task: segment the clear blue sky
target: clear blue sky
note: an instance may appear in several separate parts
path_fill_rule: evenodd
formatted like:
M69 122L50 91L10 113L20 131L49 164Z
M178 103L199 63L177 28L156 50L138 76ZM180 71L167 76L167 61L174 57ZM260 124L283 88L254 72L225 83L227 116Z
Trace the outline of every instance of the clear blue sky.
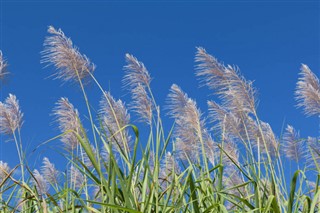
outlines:
M58 134L50 115L55 102L64 95L82 112L86 112L84 106L80 90L75 86L48 79L53 70L49 68L44 69L40 61L40 53L48 25L52 25L63 30L73 41L97 66L95 75L106 89L110 88L114 96L129 101L129 97L122 88L121 80L123 76L124 56L127 52L132 54L145 63L153 78L152 86L159 103L163 104L171 84L176 83L197 101L202 111L207 112L206 100L214 98L206 88L199 88L194 72L194 57L197 46L202 46L210 53L225 63L239 66L243 75L250 80L255 80L254 85L258 90L259 104L258 111L261 119L270 123L277 135L281 133L283 123L288 123L301 130L301 136L316 136L318 132L318 120L314 118L306 118L300 109L295 109L294 91L301 63L306 63L319 77L320 63L320 1L236 1L200 2L194 1L184 2L180 1L170 2L142 2L75 1L63 2L13 1L1 0L1 39L0 48L10 64L10 81L1 88L1 102L11 93L17 95L25 116L22 134L24 145L30 151L40 143ZM2 143L7 137L0 137L0 160L8 161L12 167L18 163L14 143ZM98 110L98 102L101 95L96 87L92 86L87 89L92 103ZM47 156L51 159L58 155L47 148L32 155L31 159ZM58 140L50 146L62 145Z

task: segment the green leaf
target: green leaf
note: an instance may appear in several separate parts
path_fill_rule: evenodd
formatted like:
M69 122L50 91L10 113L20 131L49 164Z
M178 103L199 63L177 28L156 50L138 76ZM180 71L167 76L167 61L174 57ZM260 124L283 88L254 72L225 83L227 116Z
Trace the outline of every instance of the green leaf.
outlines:
M301 171L299 170L297 170L294 174L294 175L291 182L290 194L288 202L288 213L292 213L292 209L294 201L295 192L296 188L296 184L298 176Z
M195 213L200 213L199 204L197 198L195 187L194 182L191 175L190 174L189 179L190 189L192 201L192 203Z

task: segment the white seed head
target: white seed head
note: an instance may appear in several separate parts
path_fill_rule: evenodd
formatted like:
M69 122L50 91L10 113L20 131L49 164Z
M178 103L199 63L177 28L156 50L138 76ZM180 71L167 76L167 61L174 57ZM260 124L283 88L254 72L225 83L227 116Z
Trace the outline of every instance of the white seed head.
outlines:
M239 173L236 169L227 169L223 178L223 183L228 193L241 197L245 197L247 196L247 192L245 188L246 187L235 187L244 183L244 181L241 177Z
M299 132L294 129L291 125L288 125L282 139L283 141L283 151L286 157L291 160L295 160L297 162L303 158L306 157L306 148L304 145L304 140L301 140Z
M81 188L84 183L84 176L76 167L72 165L70 168L69 172L70 180L71 184L76 188Z
M139 120L137 121L145 122L150 125L151 125L152 121L153 105L151 100L147 92L144 87L140 84L137 84L139 85L131 90L132 98L132 102L130 105L130 109L131 109L138 114L139 118Z
M254 144L255 148L258 149L258 145L261 153L269 154L271 156L278 156L279 152L279 142L274 134L274 133L269 123L264 122L260 120L259 125L257 122L251 121L251 124L248 123L250 134L249 132L251 140ZM259 126L260 123L260 128Z
M314 166L319 167L320 165L320 143L319 139L312 137L308 137L307 139L307 143L308 151L306 157L308 166Z
M311 193L315 193L317 189L317 185L316 182L312 181L306 180L307 190Z
M35 169L33 172L33 177L32 182L36 188L39 195L43 195L44 194L49 190L49 186L43 175L41 175L39 171Z
M203 136L203 132L206 131L205 126L205 121L201 117L201 113L197 106L195 101L189 98L188 98L187 94L182 91L178 86L174 84L171 88L170 92L168 96L168 103L169 115L176 120L175 121L174 137L176 140L176 146L179 157L184 160L190 158L188 159L194 160L198 159L199 154L200 150L201 141L204 140Z
M228 137L229 139L234 138L241 138L245 134L244 119L237 113L230 112L222 106L213 101L208 101L209 119L210 123L214 124L213 125L213 130L215 130L219 131L224 134L224 137Z
M240 73L238 68L229 65L225 66L212 56L207 53L205 49L201 48L197 48L197 52L195 60L198 64L196 74L199 78L202 83L207 86L211 89L219 96L222 101L224 107L230 111L234 113L254 113L255 109L255 96L256 92L252 85L252 81L246 81Z
M48 183L53 184L58 183L60 174L60 172L56 169L54 164L50 162L48 158L46 157L44 157L42 162L43 166L41 168L41 172L43 175L43 176Z
M166 152L166 153L164 157L161 161L160 168L160 172L159 177L161 180L161 184L164 188L165 187L170 184L173 179L174 175L179 174L181 173L179 165L174 155L170 152Z
M93 73L95 69L95 66L86 55L80 53L77 47L73 45L73 44L70 38L67 38L61 29L56 30L53 26L49 26L48 31L50 35L45 39L44 44L44 49L42 52L42 58L41 62L48 65L52 65L56 68L56 73L54 74L55 78L60 79L65 82L72 81L77 81L85 79Z
M3 80L4 79L7 74L8 76L8 69L7 71L8 64L4 57L3 58L3 54L1 50L0 51L0 80Z
M7 163L2 161L0 161L0 185L3 181L8 175L10 171L10 169Z
M4 102L0 102L0 133L9 135L16 131L18 129L20 129L23 123L23 114L20 109L19 102L16 97L15 95L9 94L9 96Z
M222 154L222 161L224 165L224 166L231 167L236 167L236 165L240 166L239 159L239 152L237 144L232 140L226 137L222 147L220 148L224 150L221 150Z
M113 144L113 146L116 150L120 151L120 149L130 151L132 148L132 142L131 137L126 127L124 130L123 128L130 123L130 116L126 109L125 105L120 99L116 101L109 92L105 92L100 102L100 114L103 124L104 129Z
M59 128L62 133L66 133L61 137L61 140L67 148L73 150L77 147L78 143L78 141L77 134L81 136L83 135L83 133L81 129L81 122L80 122L78 110L74 108L74 107L69 101L67 98L61 98L56 104L56 106L53 111L53 115L55 116L55 120L58 124Z
M313 73L307 65L303 64L302 64L301 68L300 77L297 83L296 89L295 93L297 102L298 102L297 106L303 108L304 112L307 116L318 115L319 117L320 113L320 86L318 77Z
M126 73L123 80L124 86L132 89L133 88L137 87L139 84L145 87L150 85L151 79L150 75L148 71L142 62L138 61L138 59L132 55L128 54L125 55L125 56L127 64L128 65L124 66L124 71L125 69Z

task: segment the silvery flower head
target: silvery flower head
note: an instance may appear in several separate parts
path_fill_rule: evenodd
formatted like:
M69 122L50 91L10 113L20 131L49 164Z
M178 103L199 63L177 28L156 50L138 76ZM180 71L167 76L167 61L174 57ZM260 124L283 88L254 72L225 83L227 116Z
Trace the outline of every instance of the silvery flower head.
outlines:
M320 116L320 86L318 77L313 73L307 65L303 64L302 63L299 81L297 83L296 89L295 93L297 102L298 102L297 106L302 108L304 109L304 113L308 116L316 115Z
M4 79L7 74L8 76L8 69L7 71L8 64L4 57L3 58L3 54L1 50L0 51L0 80L3 80Z
M60 174L58 170L56 169L54 164L50 162L48 158L46 157L44 157L43 160L43 165L41 169L41 174L42 172L43 176L48 183L55 184L53 183L58 183Z
M44 44L44 49L42 52L42 63L46 63L47 65L51 65L55 67L56 73L52 75L56 77L54 78L60 79L65 82L73 81L77 81L85 79L91 75L95 71L95 66L86 55L80 53L77 47L73 45L73 44L70 38L67 38L61 29L56 30L53 26L49 26L48 31L50 35L45 39Z
M0 161L0 182L1 184L3 180L8 176L10 169L7 163L2 161Z
M20 129L23 123L23 114L20 109L19 102L16 97L15 95L9 94L9 96L4 102L0 102L0 133L10 135L14 133L17 129Z
M73 106L67 98L61 98L56 104L56 106L53 111L53 115L55 116L55 121L58 123L60 131L65 134L61 137L61 141L65 144L66 148L69 149L74 150L77 146L78 145L78 141L77 134L81 136L83 134L79 117L79 113L77 109Z
M38 194L41 195L45 194L49 189L49 187L48 183L44 177L45 176L41 175L39 171L35 169L33 172L33 177L32 181L37 190Z

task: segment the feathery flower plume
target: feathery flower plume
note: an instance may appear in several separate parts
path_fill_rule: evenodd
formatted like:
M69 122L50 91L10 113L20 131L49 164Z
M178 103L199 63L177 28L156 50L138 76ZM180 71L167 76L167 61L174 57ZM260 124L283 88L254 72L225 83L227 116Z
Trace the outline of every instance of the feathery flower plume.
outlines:
M230 138L228 136L224 137L224 140L223 147L221 143L217 143L212 140L206 140L206 155L212 165L215 165L215 162L220 160L220 152L222 155L222 162L224 166L229 167L235 168L235 164L240 165L239 160L239 153L237 144Z
M161 163L161 168L164 169L162 172L167 175L172 172L175 171L176 174L179 174L181 172L180 169L179 165L173 154L170 152L166 152L165 156Z
M304 141L300 139L300 134L290 125L288 125L285 132L283 136L283 149L284 153L288 159L293 160L294 160L297 162L303 158L305 157L306 151L305 153Z
M295 93L297 102L298 102L297 106L302 108L304 109L304 113L308 116L316 115L320 115L320 86L318 77L313 73L307 65L303 64L302 63L299 81L297 83L296 89Z
M133 111L137 113L140 118L138 121L145 122L150 125L152 121L152 117L153 107L152 101L147 91L146 92L146 88L150 87L151 78L149 73L144 64L132 55L126 53L126 61L128 65L124 66L125 74L123 81L124 86L131 92L132 99L133 101L130 107Z
M7 68L8 64L4 57L3 58L3 54L1 50L0 51L0 80L3 80L4 78L8 73Z
M206 156L208 159L208 160L213 166L216 165L216 161L218 156L217 155L216 153L218 153L217 150L218 152L218 147L214 142L212 143L207 145L206 148Z
M44 178L48 183L53 184L58 183L60 174L58 170L56 169L54 164L50 162L48 158L46 157L44 157L42 162L43 166L41 168L41 173L42 173Z
M4 101L6 102L0 102L0 133L9 135L14 133L16 130L21 128L23 121L23 114L20 109L19 105L19 101L17 99L15 95L9 94L9 97Z
M77 134L81 136L82 135L81 126L78 110L74 108L74 107L69 101L67 98L61 98L56 104L56 106L53 111L53 115L55 116L55 119L59 126L60 132L65 133L61 138L61 140L67 148L73 150L77 147L78 143L78 139L76 135ZM67 133L66 134L67 131L72 131Z
M249 135L250 139L254 144L255 148L259 148L261 153L269 154L271 156L277 156L279 153L279 143L275 136L270 124L262 121L260 121L260 129L258 125L258 123L252 120L247 120L250 121L246 124L248 127Z
M232 140L228 139L230 138L225 138L224 141L223 146L220 148L224 150L221 150L222 154L222 161L224 165L225 166L235 168L236 165L240 165L239 160L239 152L237 144Z
M214 166L216 165L215 163L218 157L216 153L218 153L219 149L216 142L215 143L211 136L207 130L208 129L203 129L203 131L202 135L205 147L205 155L210 163Z
M209 116L210 122L214 125L213 127L214 129L219 131L222 133L223 131L224 136L230 138L236 138L243 137L243 135L245 131L243 124L244 123L240 121L243 119L241 119L233 113L228 111L220 105L213 101L208 101L208 106Z
M240 73L238 69L230 66L231 65L225 66L212 56L207 53L204 48L197 48L197 52L195 61L198 63L196 75L201 79L199 80L211 89L215 90L215 92L222 101L222 107L214 102L209 102L210 117L213 123L218 124L220 131L224 128L224 131L230 139L237 139L243 141L253 141L257 147L259 145L261 151L266 153L267 151L271 154L276 154L278 145L270 125L264 122L260 122L260 124L252 118L252 115L256 115L255 107L256 103L255 98L256 91L252 86L252 82L246 80Z
M100 155L103 163L104 162L106 163L109 162L110 157L109 152L104 145L101 147Z
M200 82L204 85L208 86L209 88L213 90L218 89L223 89L221 88L226 81L227 80L225 75L224 72L225 67L220 63L219 63L217 59L207 53L205 49L201 47L200 46L197 50L195 61L196 62L198 63L196 76L200 77Z
M114 143L114 148L119 151L124 150L130 151L132 147L132 142L131 137L127 129L122 129L130 123L130 116L127 111L124 104L120 99L116 101L109 92L105 92L100 102L100 113L102 120L104 129L109 137L111 137L111 142Z
M43 175L41 175L39 171L35 169L33 172L33 177L32 181L36 188L39 195L43 195L44 194L49 190L49 186Z
M69 172L70 180L71 184L76 188L80 188L84 182L84 176L77 168L72 165L70 168Z
M272 182L266 178L262 178L260 181L260 191L262 196L270 196L268 195L272 194L273 189L272 188Z
M211 142L213 143L208 143L206 147L206 155L210 163L214 166L216 165L216 161L218 156L217 155L219 148L215 142Z
M243 76L241 76L238 69L229 65L226 67L220 63L212 56L207 53L205 49L201 48L197 48L197 52L195 60L198 64L197 65L197 70L196 74L200 79L200 81L206 85L211 89L215 90L215 92L221 99L225 108L233 112L250 113L254 114L255 110L255 90L252 86L252 81L246 81Z
M231 194L238 197L246 197L250 194L245 186L238 186L245 183L241 176L238 170L232 167L227 167L224 173L223 178L223 184L225 188L224 190L226 190L228 194ZM233 211L236 206L236 204L232 202L227 201L226 203L226 207L228 210L228 212L233 212Z
M57 71L54 75L56 79L60 79L66 82L71 81L76 81L84 79L94 72L95 66L86 55L81 54L76 46L74 46L70 38L67 38L61 29L56 30L53 26L48 26L48 33L51 35L45 38L44 45L44 49L42 52L42 58L41 62L49 65L53 65Z
M315 193L317 189L317 185L316 182L312 181L308 181L307 179L306 184L308 188L309 193L315 194L313 193Z
M254 88L252 87L252 83L251 81L247 81L244 77L240 75L240 72L238 68L229 66L224 70L228 79L228 81L229 89L224 91L224 93L222 94L224 105L231 111L239 113L250 113L254 114L255 110L256 101L255 100L256 92Z
M238 171L233 169L227 169L223 178L224 180L224 185L227 191L231 194L235 195L239 197L243 197L247 196L247 192L244 186L236 188L234 187L244 183L244 181L241 177Z
M139 117L139 121L144 122L145 122L151 126L152 120L153 104L144 87L140 84L137 84L139 85L131 90L132 94L132 102L130 105L130 109L131 109L138 114Z
M201 112L197 107L196 102L189 98L177 85L173 84L171 87L170 92L168 96L168 107L170 116L175 119L175 125L174 135L176 139L176 147L178 152L181 159L187 159L196 160L199 155L199 150L201 143L203 131L205 131L204 124L204 120L201 120Z
M180 138L175 138L175 145L177 153L177 156L182 160L192 160L190 161L195 162L199 159L200 153L200 147L199 145L195 143L193 144L189 144L184 140L183 140ZM187 129L185 129L182 131L187 131ZM182 130L181 128L180 130Z
M179 165L174 155L170 152L166 152L165 156L164 157L161 161L160 168L160 172L159 177L162 181L162 186L165 187L171 183L175 174L179 174L181 173ZM174 175L173 173L174 171Z
M307 158L307 164L311 165L315 165L316 167L320 167L320 141L316 138L312 137L308 137L307 142L307 146L309 147L309 151L306 158Z
M148 71L142 62L138 61L138 59L132 55L128 54L125 55L126 59L127 65L123 67L126 72L123 81L125 87L134 88L138 86L140 83L143 87L147 87L150 85L151 79L150 75Z
M155 157L156 157L154 152L152 151L151 150L149 156L148 161L148 165L150 169L150 173L152 174L154 173L155 165Z
M189 100L191 101L193 100L189 99L188 95L183 92L180 87L175 84L173 84L170 89L170 92L168 96L169 104L168 109L170 110L168 114L173 118L175 119L179 118L184 114L186 110L184 109L187 107Z
M0 161L0 185L7 176L10 170L10 169L7 163L2 161Z

